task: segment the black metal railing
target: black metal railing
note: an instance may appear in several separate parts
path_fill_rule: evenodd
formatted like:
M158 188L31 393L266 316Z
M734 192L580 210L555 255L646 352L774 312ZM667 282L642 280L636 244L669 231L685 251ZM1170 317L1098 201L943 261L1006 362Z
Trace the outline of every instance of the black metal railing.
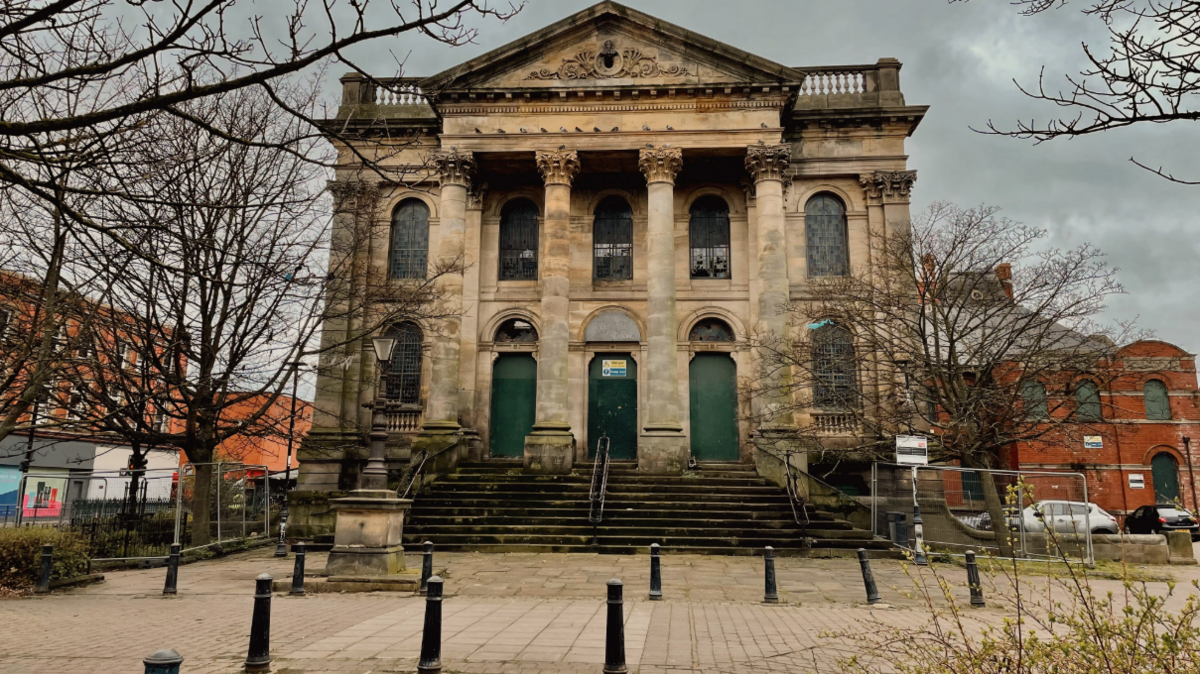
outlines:
M419 491L423 479L426 465L432 460L451 450L457 450L464 438L460 436L455 442L432 453L427 450L421 450L419 457L415 457L414 461L410 462L410 467L401 478L400 483L396 491L399 498L406 499L413 491L414 484Z
M590 505L589 520L594 526L602 521L603 516L604 500L606 492L610 461L609 460L610 440L605 433L597 442L595 459L593 465L592 480L589 495Z

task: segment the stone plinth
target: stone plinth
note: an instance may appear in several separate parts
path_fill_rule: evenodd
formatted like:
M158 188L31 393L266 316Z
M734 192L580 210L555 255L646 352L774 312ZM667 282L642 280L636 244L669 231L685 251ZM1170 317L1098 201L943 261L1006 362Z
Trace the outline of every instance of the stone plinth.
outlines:
M572 472L575 450L574 438L569 430L569 426L554 427L548 424L535 424L532 433L525 438L524 451L524 471L529 473L566 474Z
M687 465L690 452L690 440L677 429L652 430L648 429L639 436L638 457L638 469L639 473L681 475Z
M354 490L348 497L329 500L336 513L334 546L329 554L325 571L328 576L384 576L396 574L405 569L403 550L401 543L405 513L411 508L412 500L396 498L394 492L387 490Z

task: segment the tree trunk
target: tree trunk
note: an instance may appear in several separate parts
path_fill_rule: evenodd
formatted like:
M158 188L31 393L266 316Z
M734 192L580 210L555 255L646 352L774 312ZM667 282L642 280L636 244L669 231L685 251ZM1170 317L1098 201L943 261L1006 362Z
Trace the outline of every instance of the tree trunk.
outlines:
M996 485L994 473L987 472L987 462L964 457L963 463L971 468L979 470L980 483L991 522L991 529L995 536L1000 556L1005 557L1013 557L1013 548L1012 533L1009 529L1005 513L1003 500Z
M195 472L193 490L192 510L193 516L193 527L191 541L193 546L207 545L211 541L210 522L210 510L211 494L213 483L213 465L209 463L194 464Z

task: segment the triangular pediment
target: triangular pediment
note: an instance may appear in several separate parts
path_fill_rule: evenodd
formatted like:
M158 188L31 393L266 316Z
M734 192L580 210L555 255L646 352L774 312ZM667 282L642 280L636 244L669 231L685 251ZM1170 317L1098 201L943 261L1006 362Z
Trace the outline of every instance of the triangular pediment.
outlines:
M563 20L423 81L420 86L427 91L602 87L655 84L670 87L796 82L803 80L803 73L612 2L602 2Z

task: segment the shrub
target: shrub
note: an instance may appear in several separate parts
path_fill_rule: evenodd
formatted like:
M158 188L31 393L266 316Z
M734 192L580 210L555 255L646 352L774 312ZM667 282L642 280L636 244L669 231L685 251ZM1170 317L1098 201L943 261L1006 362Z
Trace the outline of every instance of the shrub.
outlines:
M54 546L54 552L51 579L70 578L86 573L89 558L87 544L77 533L42 527L21 527L17 528L0 528L0 587L12 589L25 589L34 587L40 570L42 545L49 544Z

